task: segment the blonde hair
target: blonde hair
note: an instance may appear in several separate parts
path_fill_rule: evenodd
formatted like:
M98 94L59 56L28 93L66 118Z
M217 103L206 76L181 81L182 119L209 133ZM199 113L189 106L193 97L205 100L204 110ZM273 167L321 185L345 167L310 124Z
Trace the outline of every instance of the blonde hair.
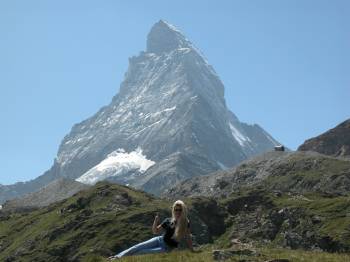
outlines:
M176 200L178 201L175 201L172 207L172 222L176 221L175 220L175 211L174 211L176 206L181 206L182 210L181 215L177 221L176 223L175 230L175 236L176 240L180 240L186 235L187 231L188 222L189 222L187 215L187 208L184 202L180 200Z

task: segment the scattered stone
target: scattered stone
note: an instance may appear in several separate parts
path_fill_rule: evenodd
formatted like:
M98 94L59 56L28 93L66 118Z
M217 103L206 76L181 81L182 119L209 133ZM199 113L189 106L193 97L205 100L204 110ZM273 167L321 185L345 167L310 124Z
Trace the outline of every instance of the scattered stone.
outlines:
M223 189L229 185L229 182L224 180L219 180L217 183L217 187L218 185L219 189Z
M289 247L293 249L299 248L299 247L303 246L303 240L302 236L295 232L285 232L284 235L284 246Z
M282 196L282 192L278 190L275 190L274 192L273 190L273 194L277 197L281 197Z
M231 240L232 244L241 244L241 241L238 239L233 239Z
M322 217L315 215L317 216L313 216L312 219L311 218L313 224L317 224L321 222L322 222L323 218L320 218Z

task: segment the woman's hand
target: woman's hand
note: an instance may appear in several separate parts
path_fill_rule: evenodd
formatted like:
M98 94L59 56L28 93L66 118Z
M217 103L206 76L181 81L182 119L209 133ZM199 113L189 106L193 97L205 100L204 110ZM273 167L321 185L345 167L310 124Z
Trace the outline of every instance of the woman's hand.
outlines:
M159 214L157 211L155 218L155 221L157 224L158 225L160 221Z
M153 223L152 230L153 234L159 234L161 226L159 225L160 221L159 215L157 211L155 218L154 217L154 221Z

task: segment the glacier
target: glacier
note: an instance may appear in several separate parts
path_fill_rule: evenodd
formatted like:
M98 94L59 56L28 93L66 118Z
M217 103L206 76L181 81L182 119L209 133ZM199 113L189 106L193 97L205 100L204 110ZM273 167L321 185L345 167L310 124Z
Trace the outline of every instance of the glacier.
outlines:
M149 168L155 164L155 162L146 158L143 154L141 148L137 148L136 150L129 153L125 152L125 150L120 148L108 155L105 159L78 178L77 177L76 181L86 184L92 185L98 182L114 176L121 176L132 171L138 171L141 173L143 173Z

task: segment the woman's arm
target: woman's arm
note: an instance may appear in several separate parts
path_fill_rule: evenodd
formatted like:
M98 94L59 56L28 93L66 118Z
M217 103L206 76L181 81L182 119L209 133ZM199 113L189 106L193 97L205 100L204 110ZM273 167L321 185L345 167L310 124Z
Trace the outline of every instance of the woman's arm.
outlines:
M193 246L192 240L192 236L189 227L187 230L186 241L187 239L187 244L190 250L193 251L194 251Z
M162 226L161 228L161 224L159 224L159 217L158 213L157 213L154 220L152 227L152 230L153 234L159 234L161 230Z

